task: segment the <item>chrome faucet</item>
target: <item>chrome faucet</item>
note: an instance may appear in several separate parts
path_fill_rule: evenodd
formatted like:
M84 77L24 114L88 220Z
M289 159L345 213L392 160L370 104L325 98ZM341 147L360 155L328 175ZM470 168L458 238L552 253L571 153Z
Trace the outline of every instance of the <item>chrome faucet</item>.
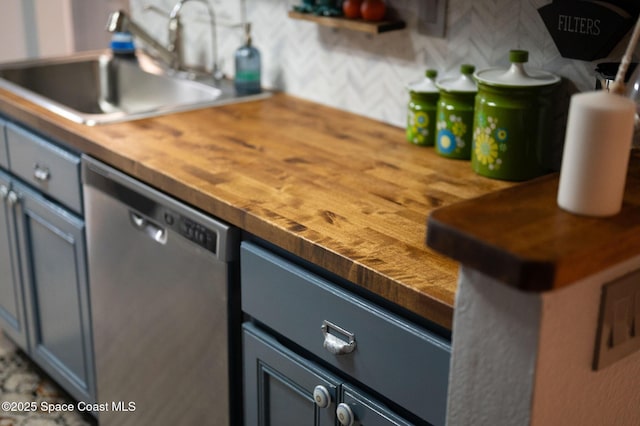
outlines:
M169 17L169 50L176 52L177 59L182 68L184 65L183 48L184 46L182 38L182 24L180 18L180 14L184 4L190 1L198 1L206 6L209 17L211 33L211 45L213 61L212 71L215 77L219 72L218 66L216 29L215 14L208 0L178 0L171 11Z
M181 11L185 3L192 1L197 1L204 4L207 8L211 27L212 73L215 79L219 79L223 76L218 66L216 27L215 16L213 9L207 0L178 0L172 9L168 16L168 35L169 43L166 47L160 43L132 20L121 10L111 14L107 24L107 30L110 32L120 32L127 31L140 38L152 48L158 54L159 58L171 68L176 70L199 73L199 71L185 64L184 58L183 25L181 19ZM146 10L162 11L153 6L146 6Z

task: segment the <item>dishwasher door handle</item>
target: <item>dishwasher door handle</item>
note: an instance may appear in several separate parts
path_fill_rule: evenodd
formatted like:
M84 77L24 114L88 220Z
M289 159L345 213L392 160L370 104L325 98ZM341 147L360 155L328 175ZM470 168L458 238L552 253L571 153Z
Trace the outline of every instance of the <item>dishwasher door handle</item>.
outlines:
M164 245L167 241L167 233L166 229L159 226L153 223L144 217L134 212L130 212L130 216L131 222L135 228L143 232L152 239L157 242Z

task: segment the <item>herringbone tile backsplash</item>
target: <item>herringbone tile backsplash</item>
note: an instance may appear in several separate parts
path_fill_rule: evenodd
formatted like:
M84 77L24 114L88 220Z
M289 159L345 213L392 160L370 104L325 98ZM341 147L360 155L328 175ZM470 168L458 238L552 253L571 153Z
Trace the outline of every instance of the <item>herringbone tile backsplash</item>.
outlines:
M422 77L425 68L436 68L442 76L455 74L461 63L472 63L479 69L490 66L507 66L509 49L526 49L531 53L529 66L554 72L572 81L579 90L590 90L594 84L594 63L565 59L560 55L536 10L551 0L448 0L446 38L429 37L418 33L417 14L420 0L386 0L407 24L407 29L376 35L371 35L342 29L338 30L320 26L310 22L289 19L286 12L301 0L209 0L215 9L218 23L219 55L226 73L232 77L234 71L233 52L242 44L243 30L229 25L246 19L252 23L254 43L262 52L264 85L300 97L366 116L398 126L405 126L407 97L405 85ZM194 63L210 64L210 47L206 15L195 1L192 6L186 5L184 19L188 46L187 59ZM160 39L166 39L166 18L142 9L150 2L169 11L176 0L130 0L132 12L135 18ZM618 61L625 47L622 43L610 57Z

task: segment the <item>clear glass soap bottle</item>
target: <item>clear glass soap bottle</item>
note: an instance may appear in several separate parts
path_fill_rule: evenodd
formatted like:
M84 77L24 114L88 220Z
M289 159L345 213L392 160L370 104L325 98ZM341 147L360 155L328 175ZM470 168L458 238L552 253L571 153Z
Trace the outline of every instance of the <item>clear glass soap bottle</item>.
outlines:
M235 55L235 87L237 94L242 95L256 94L261 92L261 56L259 50L252 45L251 30L251 23L245 23L245 44L236 50Z

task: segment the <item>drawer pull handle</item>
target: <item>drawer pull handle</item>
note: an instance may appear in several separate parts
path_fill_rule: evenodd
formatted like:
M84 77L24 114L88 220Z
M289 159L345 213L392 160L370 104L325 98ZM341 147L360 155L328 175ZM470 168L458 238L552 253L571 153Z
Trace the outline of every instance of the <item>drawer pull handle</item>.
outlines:
M5 185L0 185L0 198L3 200L7 199L8 196L10 191L9 187Z
M44 182L48 181L51 177L49 169L45 167L41 167L39 164L35 164L34 171L34 177L37 181Z
M321 328L324 336L324 340L323 347L331 353L335 355L342 355L350 353L354 351L356 347L356 342L354 334L326 320L323 323ZM345 340L337 337L334 333L344 336Z
M328 390L325 386L319 385L314 388L313 396L315 404L319 408L326 408L330 406L331 402L331 396Z

